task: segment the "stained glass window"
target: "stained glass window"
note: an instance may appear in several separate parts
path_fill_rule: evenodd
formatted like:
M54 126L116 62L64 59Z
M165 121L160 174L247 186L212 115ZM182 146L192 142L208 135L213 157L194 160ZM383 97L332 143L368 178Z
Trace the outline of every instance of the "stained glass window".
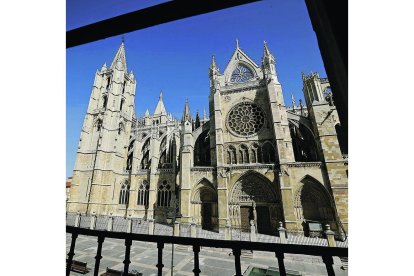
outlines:
M242 83L247 81L253 78L254 76L253 72L247 67L243 65L239 64L233 72L230 80L231 82Z
M260 131L264 125L264 112L260 107L253 103L247 102L242 103L238 104L231 109L228 116L227 121L228 126L231 131L238 136L249 137L254 135Z

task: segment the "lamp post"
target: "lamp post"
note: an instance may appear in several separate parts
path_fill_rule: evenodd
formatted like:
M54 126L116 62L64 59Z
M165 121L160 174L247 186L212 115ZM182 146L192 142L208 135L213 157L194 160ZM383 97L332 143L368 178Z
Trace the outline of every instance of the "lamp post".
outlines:
M176 200L176 196L173 192L171 197L170 204L170 209L168 213L167 220L168 223L172 222L173 232L173 237L174 235L174 227L176 219L178 205L179 203L180 202ZM173 269L174 249L174 245L172 242L172 246L171 265L171 276L173 276Z

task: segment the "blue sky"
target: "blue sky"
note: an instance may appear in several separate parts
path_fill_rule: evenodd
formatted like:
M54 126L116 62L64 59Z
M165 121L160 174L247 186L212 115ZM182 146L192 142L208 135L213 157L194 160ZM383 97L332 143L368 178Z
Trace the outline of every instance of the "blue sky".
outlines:
M182 115L185 99L189 98L190 108L193 115L198 110L202 113L204 107L208 107L209 82L208 71L212 54L216 55L216 61L222 73L235 48L235 39L239 38L239 46L260 66L263 50L263 41L266 40L271 51L276 59L276 67L285 97L286 105L290 105L290 94L294 95L297 103L302 96L301 72L319 72L322 77L326 75L315 35L303 0L266 0L260 2L193 17L156 26L124 35L128 70L133 70L137 81L136 100L136 116L142 115L147 108L153 113L161 88L163 92L166 109L178 118ZM110 64L121 42L121 35L65 50L67 54L66 64L67 68L66 115L66 174L71 177L73 169L81 128L88 103L96 70L101 68L104 63ZM165 1L82 1L67 1L67 30Z

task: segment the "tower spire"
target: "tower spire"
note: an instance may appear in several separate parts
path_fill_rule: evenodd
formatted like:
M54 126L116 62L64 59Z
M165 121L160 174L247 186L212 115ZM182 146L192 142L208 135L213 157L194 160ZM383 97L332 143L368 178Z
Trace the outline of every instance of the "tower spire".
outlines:
M293 94L291 94L291 97L293 110L295 110L296 106L295 100Z
M213 53L212 57L211 66L210 64L210 69L217 69L218 71L218 68L215 60L215 56Z
M206 110L204 106L203 115L203 121L206 121L207 119Z
M188 99L186 99L183 115L183 121L191 121L191 117L190 110L189 106Z
M239 41L237 37L236 39L236 47L238 50L239 46Z
M201 124L198 109L196 113L195 124L195 128L196 130L199 126L200 127Z
M164 104L163 101L163 92L161 89L158 102L154 112L154 115L167 115L166 109Z
M267 42L265 40L264 42L264 57L268 57L272 55L271 54L267 46Z
M116 65L118 64L121 65L122 69L126 71L124 72L127 72L127 65L126 61L125 48L124 41L122 40L121 44L113 60L110 68L113 69L116 67L120 67Z

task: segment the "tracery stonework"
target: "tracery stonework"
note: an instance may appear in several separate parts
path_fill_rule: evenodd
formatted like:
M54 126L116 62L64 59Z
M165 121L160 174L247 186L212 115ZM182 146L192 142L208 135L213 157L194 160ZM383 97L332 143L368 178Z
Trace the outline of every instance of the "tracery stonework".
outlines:
M243 102L234 106L230 111L227 119L227 123L230 131L239 136L248 137L252 136L258 133L263 127L265 122L264 113L260 107L254 103L248 102Z
M250 203L254 202L259 203L259 202L264 203L276 203L276 198L273 191L271 189L268 184L254 175L250 175L245 177L244 177L239 181L235 184L230 199L230 203Z
M239 64L233 72L230 80L232 82L239 83L243 83L253 78L254 76L251 70L245 66L240 64Z

